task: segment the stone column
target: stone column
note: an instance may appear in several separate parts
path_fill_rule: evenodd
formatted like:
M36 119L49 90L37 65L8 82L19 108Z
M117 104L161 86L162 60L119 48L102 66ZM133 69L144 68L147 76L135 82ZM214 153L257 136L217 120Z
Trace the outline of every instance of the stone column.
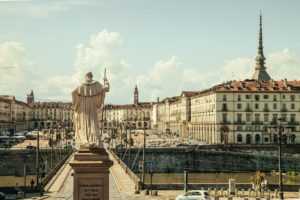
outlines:
M90 149L82 147L75 155L74 160L70 164L74 171L73 200L109 200L109 169L113 164L104 148L96 148Z

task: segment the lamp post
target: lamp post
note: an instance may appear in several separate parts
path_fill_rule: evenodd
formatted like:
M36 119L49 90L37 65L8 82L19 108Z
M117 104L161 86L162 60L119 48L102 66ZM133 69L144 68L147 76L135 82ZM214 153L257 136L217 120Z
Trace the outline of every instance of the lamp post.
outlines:
M282 149L281 151L282 145L282 118L278 118L278 120L280 123L278 133L278 138L279 146L278 144L279 156L279 167L278 165L279 169L279 196L281 200L285 199L284 198L282 188L283 187L282 174L281 165L282 165L281 161L281 157L282 151L281 153Z
M143 142L144 140L143 145L143 156L142 159L143 157L143 162L142 177L142 186L144 190L145 178L145 159L146 143L146 130L145 126L144 126L143 130L144 128L143 134L144 132L143 137ZM151 187L151 192L152 190L152 185Z
M39 182L40 173L39 168L40 168L39 157L39 133L41 130L41 126L40 126L37 133L37 142L36 157L36 182L37 190L40 191L40 194L43 195L43 190L42 186Z
M281 160L282 154L282 128L283 130L282 123L282 118L278 118L277 120L279 121L279 126L277 125L274 130L273 127L269 127L270 140L271 142L273 138L273 142L278 144L278 162L279 180L279 194L280 200L284 200L284 197L282 189L283 188L282 171L282 158ZM278 133L278 136L274 135L272 139L272 136L273 134L271 133Z

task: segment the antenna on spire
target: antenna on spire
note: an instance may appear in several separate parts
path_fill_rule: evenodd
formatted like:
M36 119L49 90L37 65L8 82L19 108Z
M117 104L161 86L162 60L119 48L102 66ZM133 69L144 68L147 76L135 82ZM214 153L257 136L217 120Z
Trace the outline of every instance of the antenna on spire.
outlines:
M109 83L107 78L106 75L106 68L104 68L104 74L103 81L104 79L104 84L103 84L106 90L106 92L108 92L110 87L109 88Z

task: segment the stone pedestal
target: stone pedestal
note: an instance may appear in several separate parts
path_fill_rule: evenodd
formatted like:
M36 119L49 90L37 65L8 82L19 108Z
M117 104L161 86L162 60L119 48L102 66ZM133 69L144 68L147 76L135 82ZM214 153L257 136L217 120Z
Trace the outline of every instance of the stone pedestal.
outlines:
M109 158L108 154L104 148L97 148L89 149L80 147L82 148L75 154L74 160L70 164L74 171L74 175L73 198L75 200L109 200L109 167L111 167L113 163Z

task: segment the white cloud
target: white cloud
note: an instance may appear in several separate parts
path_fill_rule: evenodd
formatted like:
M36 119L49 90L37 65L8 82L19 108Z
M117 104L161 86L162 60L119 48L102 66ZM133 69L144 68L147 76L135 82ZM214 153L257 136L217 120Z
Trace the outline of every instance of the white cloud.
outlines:
M80 44L77 47L76 59L74 65L74 74L70 76L55 76L50 78L45 82L43 87L47 88L47 93L41 95L49 95L48 99L54 99L59 97L65 100L70 100L71 91L82 82L86 73L90 71L93 72L94 79L102 82L104 68L106 68L108 80L111 84L111 90L107 96L107 102L116 102L120 103L128 100L128 93L131 93L134 83L133 79L129 76L131 68L129 64L118 55L119 51L122 47L122 40L120 34L116 32L110 32L104 29L103 31L90 37L90 41L88 45Z
M1 93L13 95L14 94L19 94L21 90L23 93L28 90L28 86L32 85L34 79L40 79L34 71L33 66L34 65L28 54L28 53L22 44L15 42L5 42L0 44L0 71L1 69L0 78L0 87Z
M188 68L183 65L176 56L172 56L172 57L166 60L160 60L156 62L152 68L147 74L139 75L137 78L137 83L141 91L144 96L144 99L148 100L155 101L157 97L163 98L169 96L175 96L180 95L181 91L186 90L197 90L202 89L208 86L208 80L212 77L213 73L201 73L198 69L192 68Z
M300 67L300 57L296 54L287 48L286 48L281 51L273 53L267 55L265 60L267 69L267 71L273 80L281 80L286 78L289 80L294 80L299 79L300 75L299 65ZM250 79L254 73L255 63L255 58L238 58L225 62L223 66L221 66L218 75L220 78L216 81L221 82L231 80L239 80Z
M134 85L137 84L140 92L140 99L143 101L155 101L157 97L163 98L165 97L179 95L182 90L202 90L221 82L234 79L239 80L250 78L254 72L255 62L254 58L238 58L227 61L223 65L218 68L212 68L206 67L206 71L195 68L187 67L182 63L178 57L172 56L166 59L162 59L155 62L149 71L135 76L133 74L133 70L129 63L120 56L120 51L123 47L122 36L118 33L104 30L99 33L91 36L88 44L79 44L77 47L76 59L74 63L74 73L70 75L60 75L49 77L45 74L39 74L39 69L34 64L25 48L22 44L15 42L8 42L0 43L0 86L1 94L15 94L18 99L24 100L26 93L33 89L37 98L43 100L52 100L71 101L71 91L79 84L83 81L84 76L88 71L92 71L94 75L94 79L102 82L104 68L107 67L107 75L111 86L111 90L107 96L106 103L132 103ZM294 80L300 77L300 70L297 69L300 65L300 57L287 48L281 51L269 54L266 60L267 70L272 78L276 80L285 78ZM16 68L2 68L11 66Z
M47 1L42 1L20 0L16 0L14 1L0 1L0 15L11 15L37 17L47 17L49 14L57 12L62 12L67 10L72 7L77 6L81 6L85 5L88 6L96 6L95 1L91 0L68 0L60 1L56 0L45 2Z

